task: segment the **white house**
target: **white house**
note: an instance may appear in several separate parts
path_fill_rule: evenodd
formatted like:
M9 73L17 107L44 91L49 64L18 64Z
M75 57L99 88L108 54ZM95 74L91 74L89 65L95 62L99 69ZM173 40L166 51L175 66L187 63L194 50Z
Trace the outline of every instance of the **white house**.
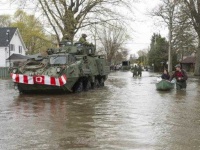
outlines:
M17 54L19 56L25 56L25 54L26 48L22 38L18 29L19 28L13 27L1 27L0 30L0 67L8 67L13 65L13 61L10 58L11 55L13 54Z

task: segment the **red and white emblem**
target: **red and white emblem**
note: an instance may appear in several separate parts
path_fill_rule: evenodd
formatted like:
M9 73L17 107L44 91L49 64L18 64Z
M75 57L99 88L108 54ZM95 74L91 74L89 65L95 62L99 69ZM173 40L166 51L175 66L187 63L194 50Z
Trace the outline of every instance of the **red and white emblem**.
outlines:
M47 76L31 76L19 74L11 74L11 75L13 82L19 83L30 84L42 84L47 85L58 86L62 86L67 83L67 79L66 75L63 75L58 78Z

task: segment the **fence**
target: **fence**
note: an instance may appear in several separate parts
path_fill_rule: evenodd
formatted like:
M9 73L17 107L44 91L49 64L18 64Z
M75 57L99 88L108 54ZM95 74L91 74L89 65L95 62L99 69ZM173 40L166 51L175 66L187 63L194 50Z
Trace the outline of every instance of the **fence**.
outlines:
M9 67L0 67L0 79L3 79L10 78L10 75L8 69L9 71Z

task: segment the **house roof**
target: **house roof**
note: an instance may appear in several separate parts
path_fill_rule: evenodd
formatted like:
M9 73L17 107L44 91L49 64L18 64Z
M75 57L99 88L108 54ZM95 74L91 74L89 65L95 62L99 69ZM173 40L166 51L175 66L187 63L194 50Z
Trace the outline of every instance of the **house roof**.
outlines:
M30 59L30 57L19 54L17 54L13 53L9 58L6 59L9 60L9 59L12 60L27 59Z
M3 47L8 46L9 43L17 29L16 27L1 27L0 30L0 47ZM7 31L9 31L9 36L8 38ZM10 41L7 41L8 40Z
M182 64L189 63L193 63L194 65L196 58L193 56L189 56L187 57L181 61Z

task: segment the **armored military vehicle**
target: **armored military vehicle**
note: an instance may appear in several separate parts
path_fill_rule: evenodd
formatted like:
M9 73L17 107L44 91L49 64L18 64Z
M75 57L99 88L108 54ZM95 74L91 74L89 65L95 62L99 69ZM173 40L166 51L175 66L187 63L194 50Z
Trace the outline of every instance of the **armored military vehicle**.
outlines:
M107 64L106 60L103 56L99 55L95 55L95 47L92 45L84 45L80 43L72 43L68 41L63 41L59 44L59 48L49 48L47 51L48 56L38 59L31 59L27 61L19 67L14 67L11 71L12 80L13 80L16 86L21 93L44 92L65 92L63 93L72 92L80 92L84 90L89 90L90 88L94 88L104 86L104 83L110 71L110 67Z

